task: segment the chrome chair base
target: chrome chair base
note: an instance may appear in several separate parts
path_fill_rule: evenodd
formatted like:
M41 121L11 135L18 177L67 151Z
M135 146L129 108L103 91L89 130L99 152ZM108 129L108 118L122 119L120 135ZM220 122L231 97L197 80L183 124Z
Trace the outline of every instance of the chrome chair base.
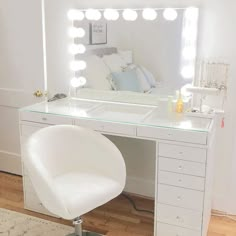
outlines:
M103 235L96 233L87 231L83 231L82 234L82 236L103 236ZM66 236L78 236L78 234L74 233L70 234Z
M93 232L82 230L82 225L83 219L82 221L81 217L76 217L78 218L74 219L73 223L75 227L75 232L71 234L67 235L68 236L105 236L94 232Z

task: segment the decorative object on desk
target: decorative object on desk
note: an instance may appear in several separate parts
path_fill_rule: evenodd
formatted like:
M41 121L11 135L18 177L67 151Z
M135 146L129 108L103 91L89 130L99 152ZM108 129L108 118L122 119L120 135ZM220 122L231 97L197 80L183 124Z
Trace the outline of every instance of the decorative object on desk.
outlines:
M73 228L69 226L63 225L38 218L23 214L11 211L4 209L0 209L0 234L3 235L13 236L22 235L39 236L37 235L44 236L63 236L69 233L73 232Z
M61 94L57 94L52 97L54 98L52 98L47 101L50 102L65 98L68 96L62 93Z
M202 114L203 110L203 104L204 98L205 100L207 96L216 96L221 97L222 100L222 104L221 109L224 110L224 104L227 97L227 93L228 81L230 65L226 63L209 61L205 60L201 60L199 64L199 72L197 78L196 77L195 87L191 87L187 89L188 91L193 93L194 94L199 94L201 95L200 100L200 106L199 110ZM212 109L209 107L208 111L204 112L208 112Z
M184 105L182 97L181 90L179 92L178 99L176 105L176 112L179 113L183 113L184 109Z
M96 45L103 44L107 44L107 24L104 22L93 22L89 24L90 32L90 45Z

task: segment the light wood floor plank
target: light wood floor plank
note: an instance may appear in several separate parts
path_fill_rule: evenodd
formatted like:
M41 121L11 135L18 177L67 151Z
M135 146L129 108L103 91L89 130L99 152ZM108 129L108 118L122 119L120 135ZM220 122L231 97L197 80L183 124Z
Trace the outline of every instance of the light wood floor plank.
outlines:
M136 212L125 198L121 196L105 205L83 216L85 229L93 231L110 236L153 236L154 220L151 214ZM58 219L33 212L25 210L23 206L23 186L21 177L0 172L0 208L3 208L15 211L60 223L68 225L71 225L71 222L62 219ZM221 217L213 217L210 224L208 236L236 236L236 222L227 218ZM141 208L152 210L154 209L154 201L137 197L133 197L137 205Z

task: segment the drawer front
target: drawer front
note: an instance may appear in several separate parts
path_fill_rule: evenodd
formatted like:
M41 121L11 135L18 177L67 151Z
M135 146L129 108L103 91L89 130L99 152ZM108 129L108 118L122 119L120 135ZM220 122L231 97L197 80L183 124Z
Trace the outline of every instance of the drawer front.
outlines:
M201 177L198 177L180 174L163 171L159 171L158 179L158 183L163 184L169 185L186 188L195 190L204 191L205 187L205 179Z
M23 121L37 122L39 123L55 125L61 125L66 124L71 125L73 124L73 120L71 118L67 117L59 116L55 115L45 114L33 112L21 112L20 115L20 119Z
M157 221L163 223L174 225L200 231L202 228L202 213L194 211L176 207L160 204L158 204L157 207L158 216Z
M191 161L203 163L207 163L206 162L207 153L205 149L196 148L183 146L167 144L160 143L159 146L159 156L168 157L178 159Z
M47 215L53 216L55 217L59 217L49 212L43 205L38 198L35 192L34 191L32 192L25 191L24 208L29 210L33 211Z
M201 212L202 212L203 208L203 204L204 194L203 192L185 189L161 184L158 184L158 203L166 204L174 206L181 207L194 210Z
M206 172L206 168L205 164L192 162L185 161L167 158L160 157L159 160L159 170L172 172L177 173L190 175L194 176L205 177Z
M201 236L201 231L196 231L183 228L175 226L173 226L166 224L160 223L158 222L156 226L156 235L154 236Z
M32 135L34 133L38 131L43 128L48 127L48 125L44 124L40 126L21 125L20 128L21 126L21 136L28 137Z
M137 130L137 136L147 138L159 139L166 140L176 141L189 143L202 144L204 145L207 144L207 133L203 132L197 132L184 130L170 129L164 128L144 127L138 127Z
M115 123L109 123L101 121L85 120L77 120L76 123L76 125L83 127L89 128L93 130L101 132L110 133L121 134L131 136L136 136L136 127L131 125Z

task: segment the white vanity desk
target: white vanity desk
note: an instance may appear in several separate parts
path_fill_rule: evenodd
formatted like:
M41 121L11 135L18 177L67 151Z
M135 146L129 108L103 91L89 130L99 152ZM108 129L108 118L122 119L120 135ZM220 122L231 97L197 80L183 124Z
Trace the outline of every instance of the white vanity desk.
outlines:
M211 195L213 160L212 153L214 126L213 119L186 116L181 114L163 114L154 106L146 106L113 102L103 102L94 100L82 99L65 99L50 103L45 102L21 109L20 114L20 126L22 146L22 155L24 155L24 144L28 137L34 132L44 127L51 125L69 124L86 127L109 135L156 141L156 177L155 184L156 188L155 193L155 223L154 236L206 236L211 212ZM23 169L25 202L25 208L46 214L50 214L42 205L38 199L28 178L26 173Z

